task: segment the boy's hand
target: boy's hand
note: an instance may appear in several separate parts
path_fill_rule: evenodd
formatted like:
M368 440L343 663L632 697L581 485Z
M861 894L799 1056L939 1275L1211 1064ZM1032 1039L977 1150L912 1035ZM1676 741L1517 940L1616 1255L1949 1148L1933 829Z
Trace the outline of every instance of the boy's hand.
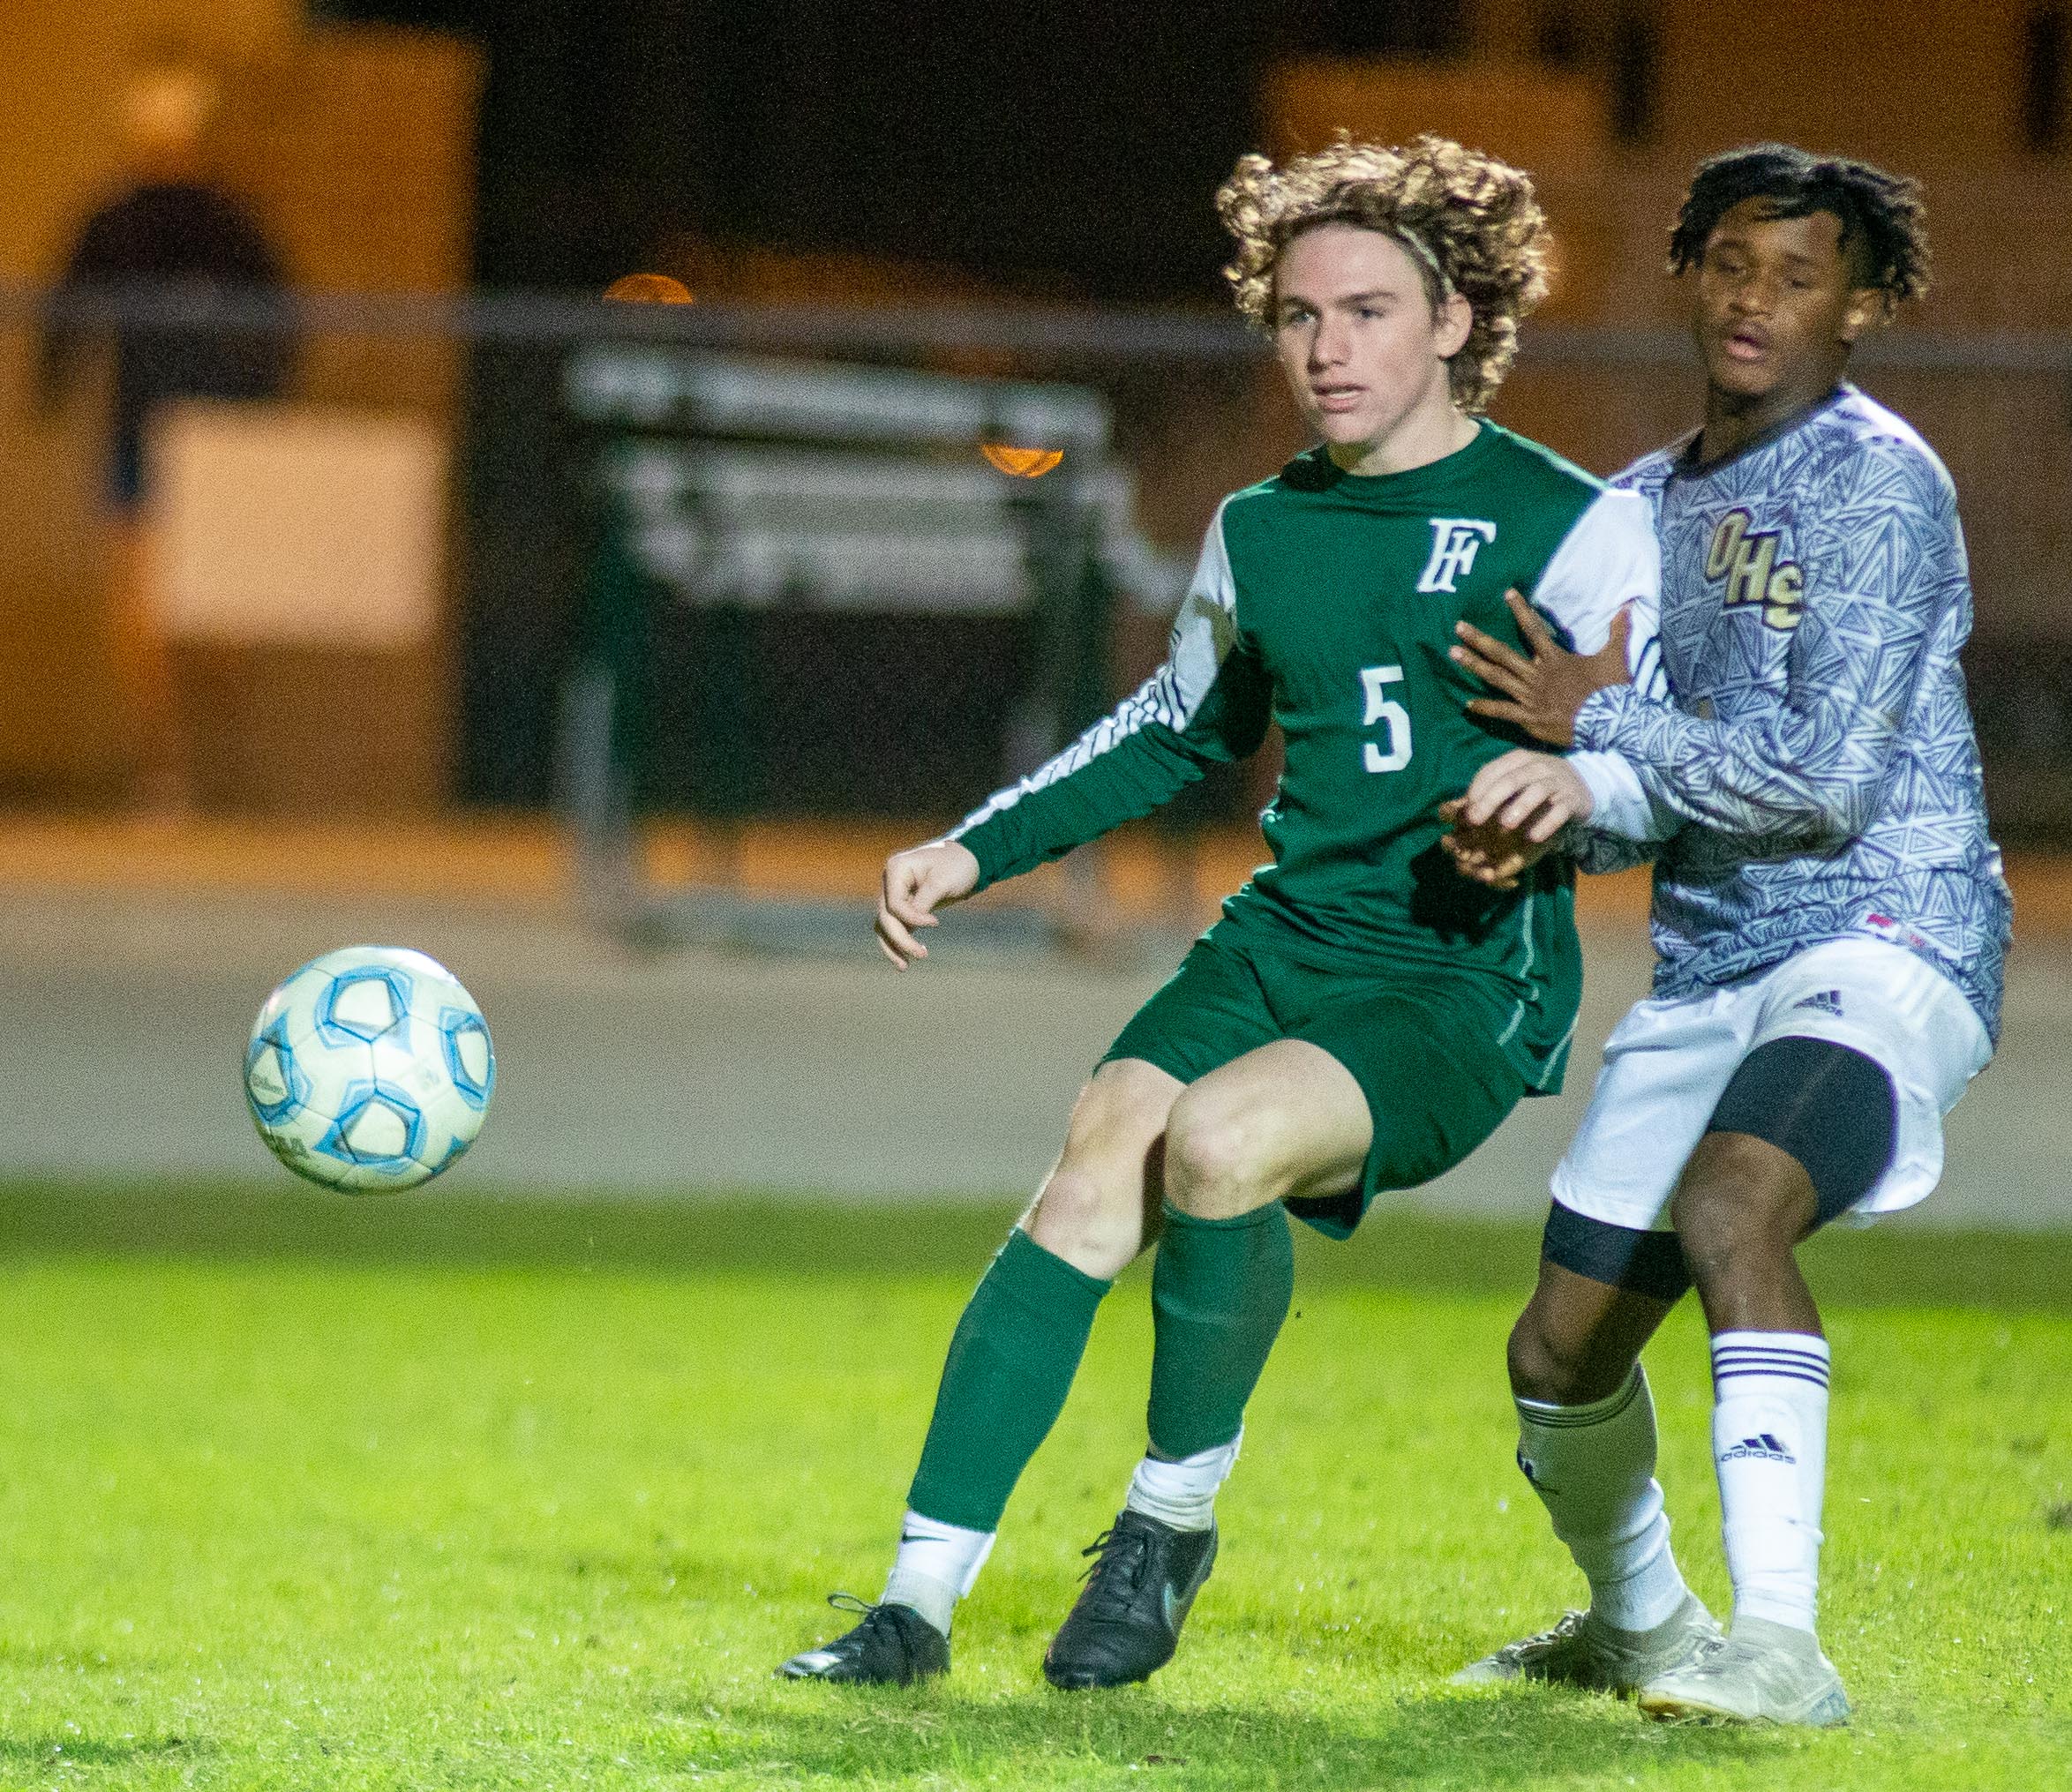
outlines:
M1572 821L1587 820L1595 806L1588 788L1563 759L1520 748L1491 761L1479 770L1466 797L1442 804L1437 814L1453 829L1441 842L1461 874L1496 889L1514 889L1520 874L1552 850L1560 831Z
M1520 875L1551 848L1532 846L1517 832L1490 825L1471 828L1459 819L1466 799L1454 799L1441 805L1438 812L1441 820L1453 823L1453 829L1440 842L1460 874L1491 888L1508 890L1517 888Z
M926 948L916 940L913 930L939 925L934 909L968 896L977 882L980 867L974 855L959 843L936 842L893 854L884 867L875 928L882 949L897 970L904 971L912 960L927 956Z
M1613 619L1605 647L1587 657L1563 649L1537 612L1514 589L1505 597L1531 652L1529 659L1464 620L1455 626L1461 644L1450 649L1450 657L1502 694L1505 699L1481 698L1468 702L1469 712L1514 724L1536 739L1557 746L1573 746L1575 716L1589 695L1608 686L1630 682L1628 647L1632 617L1623 606Z

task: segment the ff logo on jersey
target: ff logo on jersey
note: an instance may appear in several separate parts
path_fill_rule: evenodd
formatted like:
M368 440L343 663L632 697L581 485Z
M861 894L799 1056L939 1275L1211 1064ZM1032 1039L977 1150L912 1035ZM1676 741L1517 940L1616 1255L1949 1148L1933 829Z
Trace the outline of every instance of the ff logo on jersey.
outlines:
M1796 562L1775 563L1780 536L1777 531L1750 531L1751 513L1736 506L1722 518L1711 536L1705 567L1708 581L1725 580L1724 608L1760 607L1764 625L1786 633L1797 627L1804 612L1803 572Z
M1434 518L1428 520L1435 536L1431 553L1415 588L1419 593L1455 593L1457 578L1469 575L1481 544L1494 540L1498 529L1493 521L1473 519Z

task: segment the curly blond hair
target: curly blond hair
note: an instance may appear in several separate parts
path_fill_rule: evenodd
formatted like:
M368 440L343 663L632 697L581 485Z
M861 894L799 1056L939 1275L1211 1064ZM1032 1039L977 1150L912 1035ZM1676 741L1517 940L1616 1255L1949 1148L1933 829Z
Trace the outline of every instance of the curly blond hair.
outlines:
M1402 243L1418 263L1434 308L1453 292L1468 299L1474 319L1465 344L1448 364L1452 398L1464 412L1483 410L1514 359L1520 321L1545 297L1550 233L1528 176L1506 163L1437 135L1421 135L1400 148L1355 141L1342 132L1333 146L1293 158L1279 168L1259 154L1243 156L1217 195L1218 213L1237 244L1235 258L1225 270L1239 309L1254 326L1270 333L1273 326L1275 270L1287 243L1305 229L1340 222L1376 230Z

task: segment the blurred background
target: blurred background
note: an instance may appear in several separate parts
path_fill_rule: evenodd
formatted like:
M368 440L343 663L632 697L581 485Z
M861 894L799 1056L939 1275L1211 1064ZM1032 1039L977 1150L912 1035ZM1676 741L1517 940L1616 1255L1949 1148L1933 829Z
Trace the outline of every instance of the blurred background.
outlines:
M1978 597L1971 671L1997 833L2015 853L2023 934L2005 1061L1961 1115L1950 1218L2057 1224L2058 1098L2072 977L2055 855L2072 844L2072 648L2060 625L2072 484L2072 5L1750 0L1196 0L1185 8L688 0L12 0L0 86L0 1168L62 1176L261 1171L229 1070L246 1018L275 976L345 937L385 933L448 955L498 1026L507 1090L470 1174L551 1188L724 1187L1001 1195L1039 1174L1085 1064L1252 861L1274 754L1195 791L1172 813L954 918L923 977L882 975L861 915L884 852L937 829L1067 739L1152 664L1212 503L1304 445L1274 371L1229 313L1212 191L1239 154L1438 130L1532 170L1559 239L1556 282L1495 416L1604 473L1690 424L1699 389L1662 251L1684 179L1704 154L1765 136L1874 157L1926 181L1938 266L1933 296L1857 369L1939 448L1959 484ZM1534 1208L1581 1089L1522 1118L1433 1199L1508 1211ZM1644 886L1612 879L1589 888L1595 1038L1645 981ZM668 302L604 299L637 273Z

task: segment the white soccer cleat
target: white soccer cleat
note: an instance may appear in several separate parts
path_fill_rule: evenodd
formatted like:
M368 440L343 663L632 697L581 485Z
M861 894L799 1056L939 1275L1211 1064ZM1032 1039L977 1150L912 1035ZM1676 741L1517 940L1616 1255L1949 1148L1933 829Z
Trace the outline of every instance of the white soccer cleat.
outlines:
M1694 1594L1687 1594L1683 1605L1663 1623L1642 1633L1618 1630L1596 1619L1594 1613L1570 1611L1551 1629L1507 1645L1452 1676L1453 1685L1475 1685L1534 1680L1629 1695L1683 1661L1705 1644L1720 1640L1723 1633L1705 1606Z
M1737 1618L1730 1633L1702 1646L1693 1657L1650 1680L1640 1691L1639 1705L1644 1714L1658 1720L1709 1722L1762 1722L1816 1728L1836 1727L1847 1723L1851 1709L1837 1673L1810 1631L1759 1618Z

